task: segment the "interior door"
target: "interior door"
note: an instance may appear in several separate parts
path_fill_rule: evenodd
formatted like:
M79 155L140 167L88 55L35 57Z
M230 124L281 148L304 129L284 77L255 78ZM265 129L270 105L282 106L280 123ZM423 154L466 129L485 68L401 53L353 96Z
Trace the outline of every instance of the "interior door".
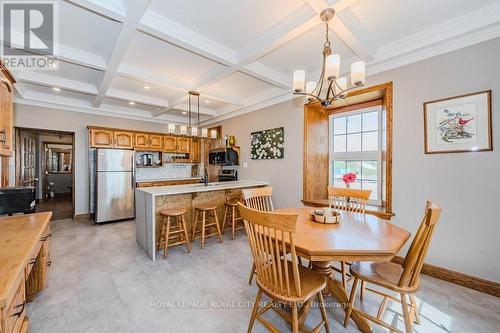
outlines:
M32 133L22 131L20 135L20 144L21 148L20 155L20 173L18 179L18 186L31 186L36 187L38 179L36 174L37 154L37 140L36 136Z

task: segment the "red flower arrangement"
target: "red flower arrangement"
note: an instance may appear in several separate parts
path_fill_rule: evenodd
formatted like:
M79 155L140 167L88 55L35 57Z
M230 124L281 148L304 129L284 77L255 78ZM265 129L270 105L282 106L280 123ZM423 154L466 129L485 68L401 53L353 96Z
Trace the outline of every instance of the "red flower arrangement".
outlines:
M344 174L342 179L345 184L347 188L349 188L351 183L355 182L357 175L353 173L346 173L348 174Z

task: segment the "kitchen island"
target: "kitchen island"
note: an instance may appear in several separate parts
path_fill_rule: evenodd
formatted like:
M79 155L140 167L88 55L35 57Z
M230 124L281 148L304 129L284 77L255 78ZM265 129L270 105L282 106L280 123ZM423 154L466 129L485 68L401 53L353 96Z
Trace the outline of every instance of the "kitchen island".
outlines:
M135 191L136 219L136 240L147 253L150 258L154 261L156 257L156 245L159 239L160 222L162 218L160 211L166 208L171 209L186 208L185 218L187 225L189 231L192 227L193 212L195 204L208 203L217 203L217 214L222 224L224 205L227 196L234 196L241 192L241 189L260 187L268 185L268 183L259 181L237 181L209 183L207 187L205 184L194 184L138 188Z

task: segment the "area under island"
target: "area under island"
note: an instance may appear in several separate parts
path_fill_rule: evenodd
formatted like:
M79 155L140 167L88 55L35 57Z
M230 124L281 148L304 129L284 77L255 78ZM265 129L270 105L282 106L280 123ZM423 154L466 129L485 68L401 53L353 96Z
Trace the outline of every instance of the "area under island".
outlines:
M136 225L136 240L147 253L154 262L156 255L156 245L159 238L160 222L162 219L160 212L162 209L185 208L186 212L185 218L187 225L189 231L192 227L195 205L205 203L217 204L217 214L220 222L222 224L224 205L227 196L235 196L245 188L252 188L265 186L269 184L261 181L243 181L236 181L209 183L207 187L205 184L193 184L155 187L137 188L135 192L136 217L135 221Z

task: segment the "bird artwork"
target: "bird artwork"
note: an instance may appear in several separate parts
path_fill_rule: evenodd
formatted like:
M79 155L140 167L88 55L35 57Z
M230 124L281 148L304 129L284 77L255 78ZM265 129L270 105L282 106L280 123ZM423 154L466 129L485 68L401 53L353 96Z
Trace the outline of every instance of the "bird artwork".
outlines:
M452 112L446 108L443 112L446 116L444 120L440 121L437 128L440 133L441 139L445 142L449 143L453 143L457 140L469 139L473 137L474 133L472 131L468 130L467 126L470 122L474 120L474 117L469 118L470 114L459 112Z

